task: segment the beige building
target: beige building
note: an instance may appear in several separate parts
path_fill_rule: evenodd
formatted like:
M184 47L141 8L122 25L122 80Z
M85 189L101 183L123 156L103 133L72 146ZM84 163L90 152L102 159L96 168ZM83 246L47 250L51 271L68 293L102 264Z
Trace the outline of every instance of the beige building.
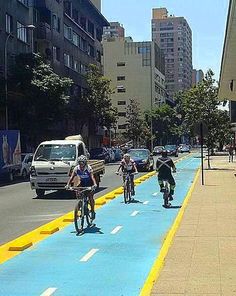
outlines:
M118 114L119 116L117 129L118 133L124 132L126 125L126 110L131 98L137 100L139 103L142 111L148 110L165 102L165 74L164 58L158 45L154 42L133 42L131 37L127 39L111 37L103 41L104 59L103 63L104 67L104 75L111 79L114 92L112 99L113 105L118 108Z
M172 98L176 92L190 88L192 85L192 32L190 27L188 23L184 17L177 17L173 15L168 15L168 12L166 8L154 8L152 12L152 38L160 47L165 57L166 91Z

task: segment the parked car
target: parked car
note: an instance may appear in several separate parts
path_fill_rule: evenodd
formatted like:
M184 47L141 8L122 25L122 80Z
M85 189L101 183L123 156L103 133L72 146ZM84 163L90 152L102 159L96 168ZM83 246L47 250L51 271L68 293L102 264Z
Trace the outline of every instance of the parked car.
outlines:
M21 153L21 157L22 161L21 166L20 176L24 178L25 179L27 179L28 178L30 174L30 170L33 157L33 153Z
M142 170L149 171L153 170L154 166L154 162L153 157L149 150L147 149L130 149L128 152L134 161L136 165L138 170Z
M162 151L164 148L164 146L155 146L153 150L153 155L160 155Z
M107 149L103 147L99 148L92 148L90 151L90 157L91 159L95 159L104 160L106 163L109 162L110 157L109 153Z
M109 158L108 162L114 162L115 160L115 154L112 148L107 148L107 150L109 154Z
M186 152L190 153L190 145L185 144L181 144L178 149L179 152L182 153Z
M179 157L178 156L178 147L175 145L165 145L165 150L166 150L168 155L171 156Z
M120 148L113 148L113 149L115 156L115 161L120 161L122 159L124 154Z

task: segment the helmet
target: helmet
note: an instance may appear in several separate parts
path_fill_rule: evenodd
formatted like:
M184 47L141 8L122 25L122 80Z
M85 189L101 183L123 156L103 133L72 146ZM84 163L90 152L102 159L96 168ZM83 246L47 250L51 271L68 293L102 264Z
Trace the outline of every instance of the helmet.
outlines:
M166 150L162 150L161 155L162 153L162 157L167 157L167 151Z
M125 153L123 157L126 158L130 158L130 154L126 153L126 155Z
M83 155L81 155L80 157L79 155L77 162L78 164L82 164L86 165L87 163L87 157Z

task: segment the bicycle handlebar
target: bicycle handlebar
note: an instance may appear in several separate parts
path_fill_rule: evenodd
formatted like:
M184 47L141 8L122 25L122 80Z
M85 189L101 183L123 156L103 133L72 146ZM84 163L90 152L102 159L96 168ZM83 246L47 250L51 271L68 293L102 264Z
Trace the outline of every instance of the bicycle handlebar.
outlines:
M66 187L66 190L73 191L79 191L81 193L87 191L93 191L95 188L92 186L88 187Z
M138 172L128 173L129 172L125 172L117 173L116 171L116 174L121 176L124 175L129 175L127 174L131 175L135 175L139 173Z

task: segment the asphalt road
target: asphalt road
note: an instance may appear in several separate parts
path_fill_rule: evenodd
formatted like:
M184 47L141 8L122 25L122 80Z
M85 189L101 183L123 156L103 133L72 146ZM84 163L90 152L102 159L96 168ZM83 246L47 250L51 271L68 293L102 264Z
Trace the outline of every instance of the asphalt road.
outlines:
M32 230L73 210L75 203L75 199L67 192L48 192L43 199L36 198L35 191L31 190L29 182L20 182L12 184L1 185L0 190L0 245L5 243ZM119 164L108 164L106 167L106 172L101 181L99 191L96 193L95 198L105 194L118 187L121 186L121 177L117 176L115 173ZM139 173L136 177L137 178L146 173ZM179 158L186 155L187 154L179 155Z

